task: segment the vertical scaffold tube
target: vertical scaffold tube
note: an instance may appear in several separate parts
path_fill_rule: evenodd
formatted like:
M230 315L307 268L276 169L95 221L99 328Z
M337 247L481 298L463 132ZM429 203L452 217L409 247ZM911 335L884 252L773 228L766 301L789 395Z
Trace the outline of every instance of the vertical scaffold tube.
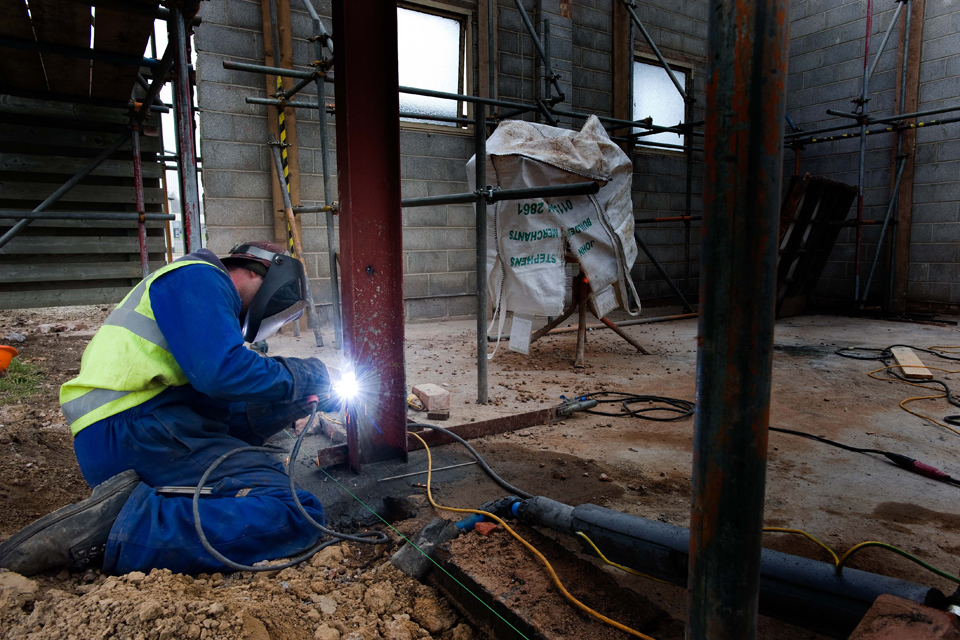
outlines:
M706 90L704 209L701 251L697 403L693 464L693 501L691 513L688 638L692 640L751 640L756 639L767 440L772 362L776 271L788 49L787 0L760 0L750 3L727 0L711 0L709 7Z

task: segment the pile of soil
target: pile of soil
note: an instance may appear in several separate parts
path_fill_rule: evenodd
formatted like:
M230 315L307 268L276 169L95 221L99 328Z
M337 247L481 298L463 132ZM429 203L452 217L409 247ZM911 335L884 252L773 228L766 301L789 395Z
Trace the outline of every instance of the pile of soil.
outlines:
M4 397L0 392L0 511L5 515L0 521L0 539L6 538L39 517L68 504L87 498L91 490L82 477L73 452L72 435L60 411L59 386L78 374L82 354L94 331L108 315L108 307L65 307L52 309L0 311L0 343L13 345L19 350L18 359L37 368L43 379L31 395L19 400Z
M308 563L279 571L191 577L155 569L148 575L138 572L116 577L89 573L72 576L65 571L54 578L39 577L32 580L11 572L0 572L0 627L11 640L23 638L37 639L106 637L136 640L200 639L213 638L229 640L289 640L311 638L322 640L411 640L434 638L445 640L473 640L473 631L437 591L403 574L383 558L370 559L371 552L343 544L322 550Z

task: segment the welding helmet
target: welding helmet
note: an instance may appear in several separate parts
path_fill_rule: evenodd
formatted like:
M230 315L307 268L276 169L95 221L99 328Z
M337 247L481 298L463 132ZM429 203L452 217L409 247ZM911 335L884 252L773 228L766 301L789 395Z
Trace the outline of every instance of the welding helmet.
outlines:
M222 261L226 265L241 266L262 275L263 282L240 320L244 340L251 343L264 340L278 331L284 324L299 319L303 314L306 307L305 294L308 283L302 262L280 251L271 251L258 245L280 248L272 243L251 243L235 246Z

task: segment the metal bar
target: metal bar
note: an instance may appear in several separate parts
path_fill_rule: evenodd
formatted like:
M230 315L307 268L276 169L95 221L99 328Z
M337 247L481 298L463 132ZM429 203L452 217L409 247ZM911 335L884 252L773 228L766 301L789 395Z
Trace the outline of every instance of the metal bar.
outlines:
M543 40L545 67L552 65L551 56L551 43L550 22L549 18L543 18ZM543 84L544 100L549 102L552 93L550 79L545 75ZM554 126L556 121L550 115L548 120L553 120ZM540 107L544 108L543 103ZM538 101L540 104L542 101Z
M496 60L495 47L495 4L497 0L487 0L487 8L488 12L487 21L488 57L487 61L488 73L488 98L494 98L496 94L495 85Z
M82 169L57 189L30 212L36 214L42 212L57 201L91 173L105 160L122 147L129 140L130 134L129 130L117 137L113 144L95 157ZM0 239L0 249L8 243L36 218L25 217L10 228Z
M237 62L226 60L222 63L224 69L234 70L278 76L305 79L312 79L315 75L315 71L304 71L261 65Z
M286 108L298 108L314 110L321 108L316 104L311 103L290 101L271 98L246 97L245 102L249 104L254 104ZM327 105L327 111L331 108Z
M87 105L126 111L136 108L136 103L130 101L114 100L43 91L38 91L14 87L6 86L2 88L3 92L0 96L12 96L54 102L67 103L68 108L74 105ZM14 113L20 112L35 116L35 112L32 108L7 103L3 105L3 112ZM165 113L169 111L168 107L154 104L149 107L149 111Z
M422 120L428 120L442 122L447 122L466 125L471 125L475 122L473 118L460 117L440 116L425 114L421 114L401 111L398 116L402 119L404 118ZM489 124L495 124L495 121L488 121Z
M897 158L898 166L894 184L893 192L885 214L876 249L866 282L864 287L862 296L858 304L862 308L867 299L874 274L882 248L887 229L890 223L892 213L897 201L901 181L906 163L906 158Z
M867 74L867 81L871 78L875 70L884 51L895 24L899 17L904 3L897 1L895 12L880 44Z
M577 277L574 285L578 291L577 300L578 326L575 359L574 368L584 368L585 364L586 332L587 319L586 317L589 292L588 287L583 273L581 272Z
M302 261L304 257L302 237L294 216L286 179L284 175L279 143L274 143L270 145L274 167L280 186L287 223L292 233L296 257ZM307 305L307 314L308 326L314 332L316 347L324 346L320 330L311 287L308 282L303 294Z
M675 216L651 218L637 219L633 222L636 224L645 224L665 222L685 221L686 220L697 221L702 219L702 216L687 216Z
M187 14L184 8L172 7L168 28L169 45L173 50L174 78L173 89L178 160L178 175L183 221L186 254L202 248L202 231L201 227L199 189L197 177L195 135L191 84L188 66L189 57L186 27L199 5L195 0L191 5L191 11Z
M79 211L50 211L0 210L0 218L25 219L32 220L98 220L131 221L139 220L138 213ZM160 221L175 220L176 216L171 214L151 213L146 213L144 217L146 221Z
M317 74L315 78L321 143L321 164L325 205L322 210L326 213L325 218L331 291L332 315L335 337L335 349L342 349L343 336L338 266L336 258L336 238L334 212L329 163L329 144L327 126L327 112L325 108L326 79L325 75ZM314 11L310 0L304 0L313 19L314 30L318 37L314 43L315 58L319 61L323 59L322 41L320 37L326 33L321 21ZM330 40L328 35L326 41ZM332 41L330 47L332 52Z
M862 246L862 228L864 201L866 145L866 121L860 121L860 140L858 162L858 187L856 215L854 270L854 301L859 300L860 294L860 281ZM872 28L872 14L873 0L867 0L866 7L866 30L864 46L864 70L860 103L860 114L865 117L867 113L867 99L869 84L869 59L870 39Z
M663 57L657 46L639 19L634 10L631 0L622 0L630 16L632 21L641 33L647 43L651 48L661 64L668 74L671 80L682 97L686 100L688 99L687 95L684 89L680 84L673 71L667 62Z
M277 96L287 101L288 100L300 91L314 82L314 78L305 78L300 80L289 89L282 92L278 92ZM322 109L322 103L318 103L318 109Z
M939 108L909 113L905 113L879 118L866 118L868 125L891 123L896 123L903 120L949 112L960 111L960 105ZM807 143L806 138L810 138L819 134L857 127L857 124L853 123L845 125L841 125L819 129L815 131L804 131L785 135L788 142L792 142L799 138L805 138L801 143ZM858 114L857 118L861 118Z
M691 224L692 202L693 166L693 137L687 134L684 139L686 160L685 204L684 227L684 280L683 289L688 296L691 291L691 254L692 228ZM685 120L689 122L693 115L693 101L685 101Z
M544 65L545 76L552 82L557 92L560 102L565 98L564 94L559 84L557 77L552 68L549 57L545 51L544 46L537 35L535 27L531 22L524 8L521 0L514 0L516 6L520 14L524 24Z
M384 9L382 0L333 0L333 36L338 55L335 91L336 99L337 153L340 212L340 250L342 271L344 358L357 369L359 379L371 381L370 395L376 399L361 416L359 460L363 462L406 457L406 391L404 375L404 323L402 221L401 215L398 68L383 61L395 59L398 45L397 11Z
M477 464L475 460L470 462L468 462L439 467L435 467L430 470L424 470L378 479L378 482L384 482L431 473L474 465Z
M48 42L39 42L32 40L24 40L16 38L0 37L0 47L31 51L35 51L42 54L60 55L67 57L101 61L113 64L140 67L157 68L161 62L157 59L140 56L132 56L96 49L89 49L81 47L75 47Z
M868 135L875 135L887 133L893 133L905 130L913 129L926 128L948 124L960 121L960 116L955 117L914 123L895 124L878 129L870 130L865 133ZM791 141L790 144L816 144L859 137L860 133L850 133L820 138L815 138L807 140Z
M297 206L293 207L293 212L298 215L300 214L309 213L334 212L337 209L331 205L319 205L315 206Z
M685 313L675 315L651 318L632 319L615 323L620 327L640 325L687 319L697 317L698 313ZM579 328L574 326L554 328L548 331L546 335L553 335L577 332ZM595 323L587 324L587 330L597 330L610 328L607 324L601 322ZM508 339L510 336L504 336L503 339ZM492 335L490 339L496 339Z
M477 356L478 404L485 405L489 403L487 355L487 237L487 208L485 200L480 197L475 197L476 256L477 306ZM486 106L482 104L474 104L475 182L477 190L485 190L487 183L486 128L484 124L486 119Z
M134 118L132 119L131 136L131 145L136 213L138 217L138 239L142 278L146 278L149 274L149 257L147 245L147 236L145 222L145 208L144 189L139 129Z
M888 288L886 302L887 311L893 310L894 284L896 269L896 255L897 239L899 228L899 199L898 197L893 214L890 248L890 265L888 271ZM912 5L911 0L905 0L907 5L903 38L903 52L901 64L901 81L899 101L899 108L901 113L905 110L906 92L907 84L906 80L907 74L907 65L910 37ZM897 142L897 157L903 153L903 136L902 131L898 131ZM904 163L908 162L904 158Z
M143 76L142 74L138 73L136 77L136 81L139 86L144 90L147 95L149 95L150 88L151 86ZM150 104L156 105L160 106L167 107L158 96L149 103L144 99L143 104Z
M562 185L508 189L495 189L487 194L469 193L454 194L407 199L402 201L402 208L448 204L462 204L476 202L478 198L486 198L490 203L509 200L585 195L597 194L599 190L599 184L595 182L584 182Z
M634 237L640 249L645 253L659 273L677 297L679 297L683 305L684 310L688 312L692 311L692 307L686 299L682 291L668 274L660 263L652 253L640 236L638 231L634 230Z
M788 47L788 0L760 0L748 3L735 0L712 1L708 29L706 86L707 150L704 178L704 218L701 239L700 307L691 522L687 637L691 640L754 640L756 636L773 345L780 199L783 151L782 132L786 102Z
M145 97L142 104L153 106L153 102L159 98L159 94L162 88L166 83L174 58L174 53L173 48L168 42L168 45L158 67L154 78L147 89ZM138 123L142 124L149 116L151 110L141 110L138 116ZM142 77L138 73L138 78Z
M600 319L601 323L613 331L632 346L638 350L643 355L650 355L650 352L636 340L630 336L614 322L605 316Z
M315 28L322 44L327 47L332 55L334 52L334 45L333 40L325 28L316 10L313 6L311 0L303 0L304 5L310 17L314 22Z

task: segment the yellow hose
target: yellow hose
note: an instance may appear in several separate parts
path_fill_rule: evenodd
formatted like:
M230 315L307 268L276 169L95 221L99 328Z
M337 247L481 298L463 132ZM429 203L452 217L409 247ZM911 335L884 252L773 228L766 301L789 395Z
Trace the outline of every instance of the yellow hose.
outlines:
M431 488L432 470L432 458L429 446L418 434L409 431L409 435L416 438L422 443L428 458L428 473L426 487L428 500L434 508L450 512L482 515L496 522L537 557L546 568L558 590L571 603L592 617L630 635L646 640L655 640L650 636L643 634L607 617L584 604L571 594L563 585L549 561L537 549L518 534L501 519L497 516L491 513L479 510L448 507L436 503L432 496Z

